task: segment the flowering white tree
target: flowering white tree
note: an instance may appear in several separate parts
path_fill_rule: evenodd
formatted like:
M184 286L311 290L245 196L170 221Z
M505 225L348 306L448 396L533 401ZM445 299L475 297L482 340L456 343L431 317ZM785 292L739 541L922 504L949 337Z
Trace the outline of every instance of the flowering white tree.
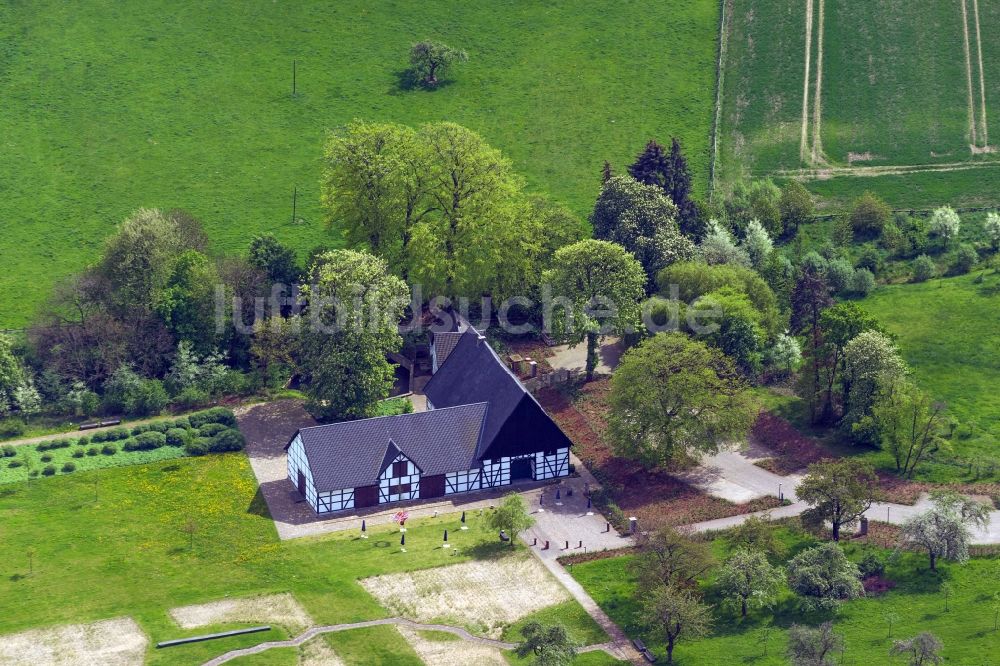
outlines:
M931 493L933 508L909 520L903 525L901 536L902 541L928 551L930 570L936 571L937 560L942 558L953 562L964 563L969 559L968 547L972 526L986 528L990 520L986 506L974 500L951 491L935 491Z
M801 346L797 340L786 332L778 335L768 352L767 357L768 363L772 368L785 374L795 371L802 364L802 357Z
M783 581L783 575L781 570L771 565L765 553L748 549L742 549L737 551L726 561L721 570L716 584L728 603L740 608L741 617L746 617L749 608L756 606L767 606L775 599Z
M765 228L758 219L753 219L747 226L742 248L747 254L753 267L759 270L765 264L773 249L773 241Z
M708 231L699 248L706 263L711 264L735 264L750 268L751 262L749 254L742 248L738 247L731 233L716 220L709 220Z
M987 215L986 221L984 226L986 234L990 241L994 249L1000 249L1000 213L992 212Z
M946 245L949 244L957 238L961 227L961 221L959 215L949 206L945 206L935 210L930 220L929 228L932 233L943 239Z
M36 388L32 377L26 377L23 383L16 387L13 393L13 399L26 422L29 417L41 411L42 400L40 394Z

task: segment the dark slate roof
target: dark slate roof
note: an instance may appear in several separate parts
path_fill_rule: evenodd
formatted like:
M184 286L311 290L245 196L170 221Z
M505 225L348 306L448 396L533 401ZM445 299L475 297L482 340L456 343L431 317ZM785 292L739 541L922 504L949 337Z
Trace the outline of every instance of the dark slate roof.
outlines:
M519 455L533 451L549 451L570 446L570 441L551 420L534 397L500 358L486 339L473 328L468 328L445 362L425 385L424 391L435 409L447 408L462 404L486 402L490 405L476 458L497 458L503 455Z
M415 464L424 475L435 475L476 468L478 462L476 454L488 408L485 401L425 412L373 418L305 428L299 430L316 488L320 492L373 485L387 465L401 452Z
M463 336L463 332L439 332L434 334L433 340L438 367L442 366Z

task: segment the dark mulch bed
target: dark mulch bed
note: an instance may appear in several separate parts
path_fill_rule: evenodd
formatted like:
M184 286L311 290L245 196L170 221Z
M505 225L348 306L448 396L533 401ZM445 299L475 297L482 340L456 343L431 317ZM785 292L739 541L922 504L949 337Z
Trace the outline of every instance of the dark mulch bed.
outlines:
M1000 483L983 482L979 483L947 484L935 484L904 479L886 472L879 472L879 482L886 501L894 503L912 505L916 503L921 494L937 489L950 489L963 494L988 498L993 502L994 506L1000 506Z
M752 429L751 436L756 443L775 453L775 457L757 463L762 467L777 474L786 475L804 470L810 464L833 457L822 445L815 440L802 434L788 421L765 410L761 412Z
M625 516L638 518L640 529L653 529L662 525L683 525L773 508L780 504L776 498L769 497L743 504L736 504L712 497L663 471L647 470L637 463L616 456L605 436L606 430L607 398L611 383L606 378L578 386L572 398L568 392L551 389L541 391L538 397L543 406L573 441L575 453L613 494L614 500Z

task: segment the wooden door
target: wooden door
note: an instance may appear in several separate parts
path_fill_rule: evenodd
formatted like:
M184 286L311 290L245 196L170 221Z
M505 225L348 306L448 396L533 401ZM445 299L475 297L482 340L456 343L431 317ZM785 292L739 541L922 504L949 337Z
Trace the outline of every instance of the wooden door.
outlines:
M306 478L302 470L298 471L297 485L298 491L305 499L306 495Z

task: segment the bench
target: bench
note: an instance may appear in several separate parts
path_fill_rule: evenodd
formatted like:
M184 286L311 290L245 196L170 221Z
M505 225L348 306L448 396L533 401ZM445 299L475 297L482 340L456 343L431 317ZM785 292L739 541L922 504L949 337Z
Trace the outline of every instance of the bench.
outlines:
M636 650L640 652L643 652L647 650L647 648L644 643L641 639L635 638L632 642Z
M503 542L508 542L510 541L510 537L509 537L504 530L500 530L499 535L500 541Z
M647 662L652 663L656 663L656 657L648 649L641 652L642 655Z

